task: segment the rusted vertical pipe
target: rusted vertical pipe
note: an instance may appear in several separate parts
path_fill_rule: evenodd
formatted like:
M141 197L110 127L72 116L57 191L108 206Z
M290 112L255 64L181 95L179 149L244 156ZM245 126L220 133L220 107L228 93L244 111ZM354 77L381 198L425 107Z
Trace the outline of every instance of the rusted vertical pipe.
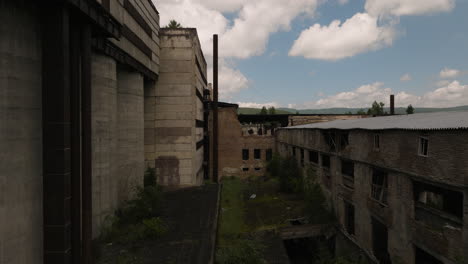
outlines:
M73 17L70 33L70 72L71 108L71 196L72 210L71 215L72 259L72 264L81 264L81 113L81 104L80 100L81 94L80 55L80 26L75 17Z
M81 54L82 98L82 127L83 131L82 142L82 204L83 212L82 217L83 263L86 264L91 264L92 260L91 244L92 238L92 170L91 127L91 26L87 23L85 23L82 28L81 43Z
M213 38L213 178L214 182L218 182L218 141L219 143L218 136L218 35L214 33Z
M395 114L394 103L394 95L392 95L394 94L390 95L390 114L393 115Z

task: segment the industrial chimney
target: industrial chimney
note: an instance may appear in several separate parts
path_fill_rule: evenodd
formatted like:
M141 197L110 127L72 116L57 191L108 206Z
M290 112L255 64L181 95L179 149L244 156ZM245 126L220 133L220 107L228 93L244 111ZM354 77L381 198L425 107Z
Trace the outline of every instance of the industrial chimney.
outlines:
M390 114L393 115L395 114L394 103L394 95L392 95L394 94L390 95Z

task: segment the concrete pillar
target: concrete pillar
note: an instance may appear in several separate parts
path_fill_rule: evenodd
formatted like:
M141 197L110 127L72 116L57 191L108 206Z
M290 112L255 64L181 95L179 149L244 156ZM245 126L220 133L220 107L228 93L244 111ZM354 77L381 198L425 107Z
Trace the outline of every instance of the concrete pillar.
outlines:
M116 174L113 180L117 180L118 188L118 201L120 203L131 198L134 191L137 186L143 186L144 166L144 162L145 158L144 153L144 82L143 77L140 73L129 71L125 69L119 68L117 74L117 81L118 93L117 98L118 120L118 156L116 165L117 169Z
M33 4L22 1L0 1L0 67L0 150L0 215L0 263L14 264L19 263L42 263L43 255L43 248L42 183L42 130L41 123L42 119L41 38L40 21Z
M109 57L101 55L93 54L91 67L92 75L92 153L93 160L92 169L92 191L93 209L93 238L97 237L100 233L101 225L107 216L113 213L117 205L117 182L115 173L118 171L117 154L118 125L117 108L117 77L116 64L115 60Z
M144 86L144 138L145 158L146 168L155 168L155 157L156 153L155 139L155 118L156 114L155 110L156 106L156 82L152 81L145 81Z

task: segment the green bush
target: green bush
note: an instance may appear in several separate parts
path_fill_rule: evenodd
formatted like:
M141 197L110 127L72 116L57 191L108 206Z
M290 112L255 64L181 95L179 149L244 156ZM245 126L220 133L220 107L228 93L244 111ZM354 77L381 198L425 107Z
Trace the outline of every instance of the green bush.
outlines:
M303 178L302 171L299 167L296 160L292 157L282 158L275 154L272 159L267 165L267 170L271 177L278 178L280 183L280 187L281 191L289 193L301 193L303 188Z

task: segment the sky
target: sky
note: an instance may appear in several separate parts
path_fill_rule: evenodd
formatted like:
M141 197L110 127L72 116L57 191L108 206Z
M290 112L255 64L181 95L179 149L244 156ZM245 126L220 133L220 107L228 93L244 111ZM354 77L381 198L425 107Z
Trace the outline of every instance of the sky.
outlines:
M416 107L447 107L468 105L468 14L468 0L158 0L153 0L160 13L160 23L163 27L173 18L184 27L196 27L209 68L208 80L212 80L212 34L219 34L219 88L220 100L238 104L242 107L288 107L300 109L315 109L337 107L365 108L371 105L373 101L381 101L388 104L390 94L395 94L395 105L405 107L411 104Z

